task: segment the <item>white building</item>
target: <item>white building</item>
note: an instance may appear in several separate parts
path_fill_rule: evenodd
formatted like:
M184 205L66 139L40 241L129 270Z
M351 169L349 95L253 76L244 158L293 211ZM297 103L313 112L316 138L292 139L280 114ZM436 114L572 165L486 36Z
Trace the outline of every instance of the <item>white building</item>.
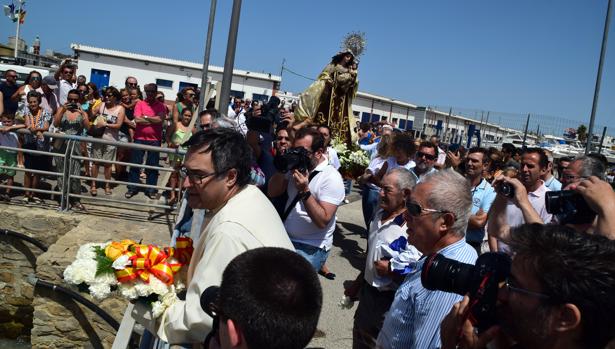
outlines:
M123 87L127 76L134 76L142 87L145 83L156 83L160 91L164 92L167 100L173 100L176 93L186 86L200 86L202 64L172 59L94 47L78 44L70 44L78 60L78 73L99 86L110 86ZM468 132L480 128L481 139L491 142L497 142L508 130L491 123L483 123L458 115L450 115L446 112L364 92L359 91L353 102L353 111L358 120L365 122L390 121L401 129L412 130L427 136L438 134L444 142L457 142L466 143ZM266 101L276 90L282 80L280 76L234 69L231 88L231 95L249 99ZM217 82L222 80L223 67L209 66L209 81ZM275 92L281 99L291 102L299 99L295 94Z
M70 44L78 60L78 75L84 75L90 81L94 82L99 88L103 86L114 86L118 88L123 88L127 77L134 76L142 87L147 83L156 83L159 91L163 91L167 100L174 100L177 93L186 86L199 87L201 80L202 64L172 59L94 47L78 44ZM231 87L231 95L249 99L266 100L272 95L275 87L279 85L281 78L275 75L234 69ZM209 66L209 80L215 82L222 81L223 67Z

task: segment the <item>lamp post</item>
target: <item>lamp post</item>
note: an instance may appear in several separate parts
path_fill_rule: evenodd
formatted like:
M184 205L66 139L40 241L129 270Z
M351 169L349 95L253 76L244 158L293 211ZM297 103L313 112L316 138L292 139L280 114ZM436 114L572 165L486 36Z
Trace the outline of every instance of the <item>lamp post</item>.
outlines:
M209 19L207 35L206 40L205 50L202 70L201 83L200 99L198 113L202 112L205 108L207 101L206 100L206 89L208 77L208 69L211 50L211 45L214 26L216 8L217 0L211 0Z
M234 0L233 4L227 47L226 55L220 94L217 98L219 99L220 112L227 117L228 109L228 105L230 94L233 72L234 62L240 15L242 0Z

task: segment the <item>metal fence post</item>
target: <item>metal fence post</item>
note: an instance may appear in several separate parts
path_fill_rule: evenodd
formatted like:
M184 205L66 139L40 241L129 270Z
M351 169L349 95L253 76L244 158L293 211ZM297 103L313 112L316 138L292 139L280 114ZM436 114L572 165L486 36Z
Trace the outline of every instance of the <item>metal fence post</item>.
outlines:
M67 140L64 161L62 172L63 184L62 188L60 188L62 193L61 202L61 211L66 212L70 209L70 202L68 194L70 191L70 178L71 156L75 141L71 140Z

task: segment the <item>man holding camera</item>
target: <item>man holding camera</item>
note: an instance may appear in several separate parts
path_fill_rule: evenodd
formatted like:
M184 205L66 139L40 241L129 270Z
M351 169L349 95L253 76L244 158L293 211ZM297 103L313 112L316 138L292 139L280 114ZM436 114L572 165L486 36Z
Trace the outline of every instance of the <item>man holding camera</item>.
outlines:
M452 169L448 169L428 174L415 186L406 202L406 211L404 218L407 224L408 243L413 245L424 255L438 253L448 258L464 263L474 264L477 257L476 251L465 242L464 233L467 227L472 200L469 185L466 179ZM453 304L461 299L460 295L438 291L431 291L424 288L421 281L421 270L426 259L420 259L398 288L377 340L379 347L386 348L438 348L440 344L439 325Z
M332 245L336 219L335 215L337 208L342 202L345 194L343 180L338 171L330 165L325 155L324 140L321 134L315 128L305 127L296 132L292 147L286 154L298 148L304 149L296 153L301 157L306 156L307 168L288 168L283 170L290 171L285 174L278 172L271 177L268 187L268 197L277 197L287 191L288 197L283 218L286 230L296 250L311 263L315 270L319 271L324 264Z
M496 189L497 194L488 215L488 232L490 239L489 243L491 251L506 251L506 246L501 240L507 240L510 228L527 223L537 222L550 223L553 216L547 212L545 201L546 194L549 190L544 184L541 178L548 170L548 157L541 148L527 148L522 154L519 171L517 178L512 178L501 176L495 179L493 184Z
M556 225L531 224L514 228L509 245L514 256L510 274L497 292L496 315L498 325L478 334L467 316L471 302L467 296L459 303L455 304L441 325L442 349L458 348L481 349L494 340L498 348L540 348L545 349L568 348L604 348L615 336L615 243L601 236L579 233L571 229Z

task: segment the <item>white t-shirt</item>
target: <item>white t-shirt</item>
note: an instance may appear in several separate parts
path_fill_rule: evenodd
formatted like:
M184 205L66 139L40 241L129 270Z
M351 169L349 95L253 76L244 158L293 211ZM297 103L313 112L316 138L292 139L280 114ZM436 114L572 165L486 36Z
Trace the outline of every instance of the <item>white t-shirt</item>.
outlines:
M322 229L318 228L313 222L306 209L303 202L299 200L283 224L289 236L292 241L306 244L327 250L331 248L333 240L333 234L336 224L336 219L335 215L327 225ZM345 194L344 186L342 178L339 172L325 160L315 168L314 171L321 171L309 182L309 189L312 195L318 201L338 205L344 200ZM285 210L298 193L293 180L289 172L287 189L288 199Z
M416 164L413 160L409 160L405 165L401 165L397 163L397 160L393 157L389 157L387 160L388 167L387 169L387 173L391 171L393 169L400 167L407 168L405 169L410 170L416 166Z
M338 171L341 166L337 152L333 147L328 147L327 150L327 157L330 164Z
M380 170L383 165L387 160L387 158L376 157L371 160L367 168L372 174L376 175ZM374 189L379 189L379 187L372 183L367 183L367 186Z

